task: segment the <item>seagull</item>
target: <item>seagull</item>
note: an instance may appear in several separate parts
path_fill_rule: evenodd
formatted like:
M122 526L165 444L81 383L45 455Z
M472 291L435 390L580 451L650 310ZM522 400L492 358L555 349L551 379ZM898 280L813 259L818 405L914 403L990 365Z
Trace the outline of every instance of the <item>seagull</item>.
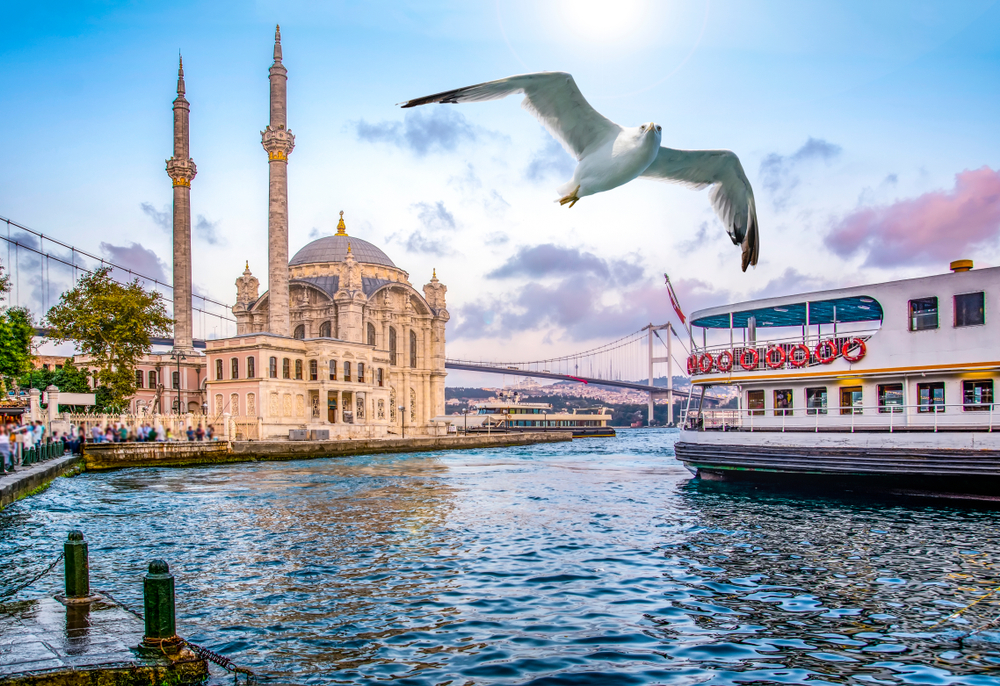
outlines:
M638 178L680 183L695 189L711 186L709 198L733 243L742 247L742 271L758 262L759 245L757 221L753 191L737 156L729 150L678 150L660 146L662 127L652 121L633 127L623 127L600 114L585 99L571 74L563 72L540 72L514 76L435 94L399 103L403 109L433 103L454 104L502 99L511 94L524 93L522 107L538 119L548 131L579 162L571 180L558 189L561 197L558 202L571 208L583 197L610 190Z

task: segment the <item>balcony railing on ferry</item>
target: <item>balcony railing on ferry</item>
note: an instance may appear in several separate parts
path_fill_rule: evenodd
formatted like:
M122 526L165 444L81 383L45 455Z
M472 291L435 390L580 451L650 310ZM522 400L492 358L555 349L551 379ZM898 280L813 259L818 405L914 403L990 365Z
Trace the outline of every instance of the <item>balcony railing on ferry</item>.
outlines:
M1000 417L1000 403L961 403L957 404L877 405L856 405L848 407L745 409L690 410L682 419L682 425L685 429L706 431L830 432L959 431L981 431L992 432Z
M727 373L741 373L765 370L771 371L800 369L828 364L843 356L853 362L857 361L866 354L864 348L877 329L865 329L854 331L843 331L833 335L818 336L811 333L762 341L703 346L696 346L687 360L687 372L692 375Z

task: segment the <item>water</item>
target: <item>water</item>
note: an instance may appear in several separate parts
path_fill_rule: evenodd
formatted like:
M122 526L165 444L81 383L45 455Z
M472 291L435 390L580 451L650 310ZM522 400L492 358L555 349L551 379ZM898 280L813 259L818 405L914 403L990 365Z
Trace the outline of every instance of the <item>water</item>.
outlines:
M1000 585L999 512L984 509L871 498L824 498L692 482L670 449L676 432L624 431L618 438L509 449L174 469L141 469L58 479L49 490L0 512L0 589L52 559L70 528L83 528L90 543L92 585L141 607L141 576L150 559L166 558L177 578L180 633L284 684L632 684L858 683L873 684L1000 684L1000 633L993 627L959 641L959 637L1000 614L1000 592L971 607L955 621L938 622ZM56 592L61 578L53 573L23 597ZM215 684L232 683L220 671Z

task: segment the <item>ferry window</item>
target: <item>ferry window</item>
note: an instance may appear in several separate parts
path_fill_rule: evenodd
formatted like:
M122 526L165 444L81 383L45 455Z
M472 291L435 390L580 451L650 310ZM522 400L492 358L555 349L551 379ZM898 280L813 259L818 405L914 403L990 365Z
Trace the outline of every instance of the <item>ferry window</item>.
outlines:
M333 381L337 380L337 360L329 360L329 380Z
M938 301L937 297L929 297L909 301L910 327L911 331L934 329L938 328Z
M827 400L828 396L826 387L820 387L816 388L806 388L806 399L807 415L813 415L819 414L823 415L827 414Z
M764 391L762 390L752 390L747 392L747 405L750 415L764 415L765 400Z
M993 380L969 380L963 381L963 391L964 411L990 411L993 403Z
M231 358L231 379L239 379L239 362L238 358L233 357L235 358Z
M318 381L318 361L314 359L309 361L309 379L312 381Z
M277 378L277 357L270 357L269 364L269 374L270 378Z
M215 361L216 375L216 380L223 380L223 362L220 358Z
M282 378L287 379L291 379L290 366L290 362L289 358L282 358Z
M984 295L983 291L977 293L963 294L954 296L954 326L959 327L981 325L985 324Z
M775 416L793 416L793 391L790 389L774 390L774 412Z
M903 386L898 383L896 384L887 384L878 386L878 409L879 413L887 413L902 412L904 403Z
M862 387L858 386L852 387L842 387L840 390L840 397L841 415L862 414L863 394Z
M295 380L303 380L303 364L302 360L295 360Z
M921 413L936 412L945 412L945 388L943 382L935 382L933 383L922 383L917 385L918 397L918 411Z
M251 379L255 378L255 358L251 356L247 358L246 362L247 366L247 378Z

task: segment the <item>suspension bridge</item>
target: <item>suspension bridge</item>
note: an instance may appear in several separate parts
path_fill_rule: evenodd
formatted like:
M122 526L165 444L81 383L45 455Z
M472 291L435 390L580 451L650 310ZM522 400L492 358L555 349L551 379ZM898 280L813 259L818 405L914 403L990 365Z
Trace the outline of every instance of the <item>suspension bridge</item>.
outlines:
M572 354L531 361L485 361L446 359L446 369L564 381L638 391L648 394L648 415L652 422L655 398L666 396L669 408L669 423L673 421L673 377L674 363L684 370L672 351L675 343L685 347L683 341L669 323L657 325L651 323L637 331L608 343ZM146 274L117 262L106 255L100 256L48 236L6 217L0 216L0 222L6 223L6 235L0 234L7 247L6 269L10 280L9 305L27 307L42 317L35 333L43 337L49 333L43 317L64 291L73 287L82 276L102 267L111 267L111 278L120 283L128 283L137 279L145 287L160 293L166 302L172 304L173 287L161 276ZM236 326L228 305L203 295L195 294L193 308L196 313L194 347L205 348L205 338L222 338L236 335ZM666 387L654 385L656 365L665 365ZM155 338L154 345L173 346L172 338Z

